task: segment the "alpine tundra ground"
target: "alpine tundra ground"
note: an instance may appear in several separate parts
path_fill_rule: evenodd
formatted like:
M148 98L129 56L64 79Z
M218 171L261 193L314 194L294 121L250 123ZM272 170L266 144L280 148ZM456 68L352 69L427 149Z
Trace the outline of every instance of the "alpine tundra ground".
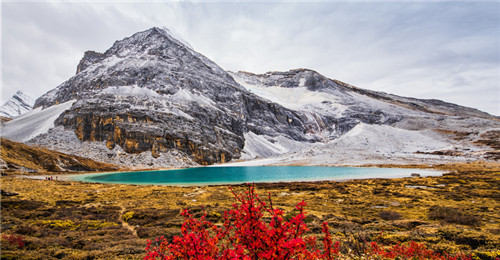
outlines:
M355 180L343 182L316 182L256 184L257 192L265 198L270 194L275 205L284 209L292 216L295 204L303 200L307 202L307 221L311 233L321 234L321 223L326 221L332 229L333 239L342 241L343 250L356 254L363 242L373 241L387 245L410 241L422 242L435 251L453 253L457 252L472 253L481 259L494 259L500 256L500 163L471 163L436 166L451 172L441 177ZM183 220L179 213L186 207L196 216L206 213L210 221L221 222L223 214L235 201L228 186L174 187L103 184L21 178L13 175L2 176L1 222L2 234L1 253L2 259L91 259L95 258L118 259L139 259L144 255L145 241L163 235L168 238L178 234ZM244 190L244 185L231 186L237 190Z

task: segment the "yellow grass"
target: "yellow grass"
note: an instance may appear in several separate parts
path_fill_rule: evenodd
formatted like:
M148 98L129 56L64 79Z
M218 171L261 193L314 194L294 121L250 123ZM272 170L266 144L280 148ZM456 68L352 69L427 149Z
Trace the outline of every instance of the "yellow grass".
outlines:
M257 192L264 198L270 192L274 205L292 213L296 204L304 199L307 203L308 221L312 233L320 233L321 222L328 221L336 240L347 241L353 237L364 237L388 244L413 240L426 243L431 249L451 252L462 251L481 255L486 254L495 255L500 245L500 190L500 165L496 163L476 162L478 163L433 166L451 172L441 177L357 180L343 182L287 183L256 184ZM78 259L86 257L109 258L141 258L146 241L161 235L168 237L178 234L182 219L178 212L187 207L196 215L200 215L202 205L211 221L218 222L223 214L235 201L228 186L174 187L147 185L143 186L36 180L8 176L2 178L2 190L20 194L16 196L2 196L2 234L22 234L27 243L24 249L18 249L2 240L2 257L34 257L42 254L47 259L59 256ZM445 220L429 219L430 208L435 205L456 208L466 216L476 216L479 221L478 225L449 223ZM402 218L394 220L383 220L380 215L381 211L398 212ZM241 191L245 189L245 185L235 185L233 189Z

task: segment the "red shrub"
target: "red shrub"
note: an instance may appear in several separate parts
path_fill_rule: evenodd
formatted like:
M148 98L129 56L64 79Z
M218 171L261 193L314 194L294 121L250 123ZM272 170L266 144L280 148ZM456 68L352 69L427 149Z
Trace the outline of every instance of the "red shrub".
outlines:
M146 248L147 254L144 259L264 259L316 259L320 258L331 259L338 254L339 243L333 243L326 223L323 224L323 231L325 235L323 242L323 251L317 248L315 237L304 237L304 234L308 229L304 221L305 217L304 210L306 202L300 202L296 207L299 213L287 221L284 217L284 211L273 207L271 199L269 197L269 205L262 201L257 195L253 186L249 186L247 191L243 194L233 193L239 204L234 204L233 209L225 212L223 225L219 227L206 220L206 216L196 219L184 209L182 215L186 218L181 230L182 235L174 237L173 241L169 243L162 237L153 242L149 240ZM271 222L265 223L262 219L265 214L271 215Z
M420 244L412 241L405 245L398 244L393 246L386 250L375 242L370 243L371 247L371 251L369 253L373 255L383 256L384 258L395 259L431 259L454 260L468 260L473 259L470 257L463 254L459 254L452 256L447 255L443 256L430 250L426 248L424 244Z
M223 225L218 226L206 220L206 214L198 219L194 218L186 209L182 213L185 219L181 229L181 236L175 236L170 243L163 237L157 238L154 242L149 240L146 249L147 253L144 259L332 259L341 256L339 252L340 242L332 242L327 223L323 223L323 235L322 246L318 246L316 236L304 236L308 229L305 223L304 201L297 204L298 214L288 219L285 219L283 210L273 207L270 195L268 205L258 197L253 186L249 186L247 191L242 194L237 194L231 189L238 203L233 205L233 209L225 212ZM450 256L443 256L428 249L422 244L411 242L407 245L395 245L387 249L374 242L368 245L366 253L373 256L381 256L385 258L424 259L472 259L464 255ZM272 216L268 224L263 219L264 215Z

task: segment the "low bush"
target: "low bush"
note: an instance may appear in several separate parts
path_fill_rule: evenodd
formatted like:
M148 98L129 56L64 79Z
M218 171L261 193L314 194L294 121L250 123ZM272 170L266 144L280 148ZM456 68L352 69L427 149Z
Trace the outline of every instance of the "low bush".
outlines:
M118 226L118 224L113 222L109 222L102 220L85 220L82 224L85 228L90 229L94 229L98 230L109 227L114 227Z
M371 247L369 254L376 256L381 256L385 259L447 259L454 260L459 259L466 260L472 259L471 257L460 253L452 256L445 254L444 256L426 248L427 247L423 244L412 241L405 244L398 244L388 247L384 247L374 242L370 243Z
M30 225L26 224L18 226L15 228L15 232L18 234L25 235L34 235L37 231L38 230L34 227Z
M79 228L80 226L81 225L77 224L71 220L42 220L37 222L39 222L39 223L55 229L64 230L75 230Z
M455 238L455 242L458 244L462 244L470 246L473 250L481 246L486 245L488 241L487 237L483 234L482 234L478 232L470 231L468 232L464 232L460 234Z
M127 211L124 215L123 213L122 220L126 222L127 222L134 217L135 212L131 211L128 212Z
M495 250L497 251L490 252L486 251L482 252L483 251L475 252L473 255L475 260L476 259L492 260L496 260L500 259L500 250Z
M384 220L398 220L402 218L402 215L400 213L392 211L382 211L380 212L379 213L379 217Z
M125 221L132 225L137 225L141 226L148 225L161 225L166 222L182 222L182 217L178 214L180 213L179 209L166 209L162 210L156 209L134 209L133 216Z
M474 249L487 244L489 240L486 235L480 232L473 230L467 230L455 228L447 227L448 228L443 228L438 231L438 235L447 240L455 242L456 244L467 245Z
M438 220L450 223L460 224L464 225L477 226L481 224L479 217L472 215L464 213L463 210L457 209L457 208L437 206L437 205L429 208L428 214L428 218L432 220Z
M44 206L45 204L44 202L29 200L20 200L18 199L6 200L2 198L1 208L4 209L8 209L10 208L22 210L34 210Z
M304 213L305 201L296 205L297 214L290 217L289 221L285 220L285 214L283 210L274 207L270 198L268 204L262 201L256 194L253 186L249 186L247 191L243 194L232 193L240 204L234 204L233 209L225 212L224 217L224 224L220 227L206 220L206 214L197 219L186 210L181 214L185 217L185 221L181 228L182 236L175 236L170 243L163 237L148 242L146 259L271 259L332 259L339 251L339 242L333 243L331 239L327 222L323 223L323 245L321 249L317 246L316 237L304 237L305 233L308 229L304 221L306 217ZM268 215L272 218L269 223L263 221L264 215Z

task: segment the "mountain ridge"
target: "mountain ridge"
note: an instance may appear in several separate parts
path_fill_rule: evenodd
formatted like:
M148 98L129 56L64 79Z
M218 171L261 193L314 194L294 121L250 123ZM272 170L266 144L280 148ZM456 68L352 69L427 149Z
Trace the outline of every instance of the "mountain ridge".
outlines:
M405 107L415 110L420 110L424 112L448 115L458 115L458 113L454 113L450 111L436 111L428 110L421 104L427 104L437 106L443 106L455 110L459 110L461 115L480 117L485 118L495 118L500 120L500 116L496 116L475 108L468 107L437 99L423 99L403 96L377 91L360 88L336 79L332 79L322 75L318 72L314 70L305 68L298 68L294 69L291 69L287 71L271 71L261 74L244 71L239 71L236 73L250 75L256 77L269 77L270 75L291 73L296 72L301 72L305 71L317 74L326 79L334 82L341 86L359 93L379 99L384 99L391 102L397 102L402 105L406 105Z
M55 105L72 101L71 107L55 115L54 127L29 141L34 144L44 145L77 154L82 150L88 151L93 144L99 144L101 155L95 153L93 158L125 165L130 155L148 166L155 167L182 165L223 163L242 157L246 159L301 153L309 149L327 149L321 145L333 142L360 125L389 126L397 137L401 131L420 131L415 138L424 134L432 139L443 138L442 147L431 147L435 150L452 148L473 151L481 149L473 145L473 139L486 129L500 128L498 118L483 112L440 101L414 99L358 88L337 80L330 79L312 70L304 69L258 74L243 72L226 72L212 61L184 44L160 28L155 27L117 41L103 53L87 51L77 67L77 73L59 86L38 98L34 106L41 112ZM451 131L471 131L477 133L460 143L441 133ZM381 131L376 127L358 127L356 131ZM469 153L456 160L466 160L474 155ZM417 152L410 149L403 152L410 156ZM404 132L405 138L412 139L412 132ZM12 122L5 127L13 127L18 123ZM72 143L69 147L61 144L66 141ZM439 133L428 129L442 129ZM374 138L370 133L362 136ZM260 146L269 148L254 150ZM373 156L383 158L372 151ZM395 150L388 153L399 153Z

